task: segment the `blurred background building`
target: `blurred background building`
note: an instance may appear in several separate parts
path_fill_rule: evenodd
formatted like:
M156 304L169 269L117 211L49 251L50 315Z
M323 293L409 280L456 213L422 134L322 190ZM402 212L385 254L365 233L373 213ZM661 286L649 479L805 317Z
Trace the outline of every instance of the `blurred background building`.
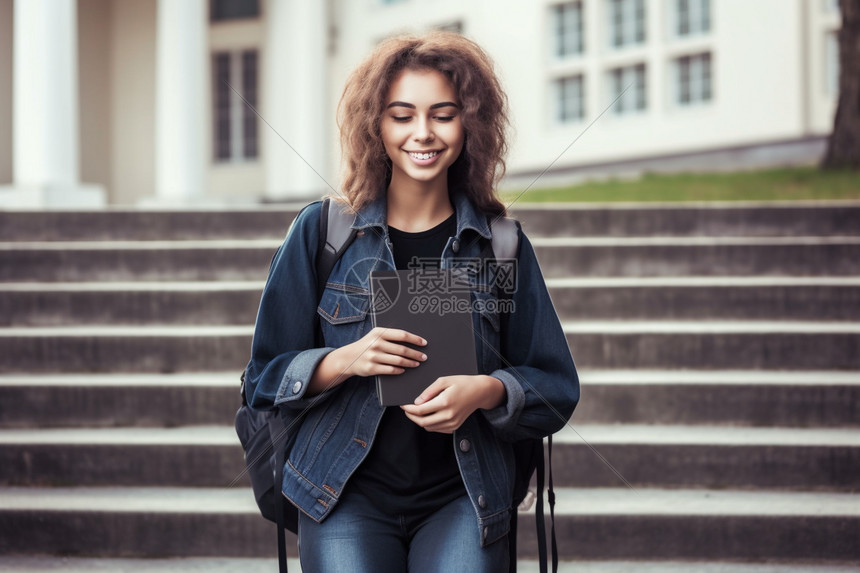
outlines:
M494 58L510 98L514 128L506 187L524 187L552 163L541 184L569 182L579 177L664 170L723 169L815 162L822 153L835 109L838 74L836 34L841 22L836 0L580 0L572 1L426 0L209 0L0 0L0 208L155 204L160 205L305 200L337 187L340 162L335 111L346 76L380 39L395 33L440 28L458 31L479 42ZM584 130L585 134L569 151L558 157Z

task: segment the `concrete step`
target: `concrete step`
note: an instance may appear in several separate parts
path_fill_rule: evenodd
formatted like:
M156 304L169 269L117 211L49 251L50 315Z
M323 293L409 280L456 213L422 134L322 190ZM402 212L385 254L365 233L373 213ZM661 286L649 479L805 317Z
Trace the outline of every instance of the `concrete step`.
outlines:
M860 235L860 204L851 201L764 203L737 202L689 204L669 203L609 204L529 203L518 201L511 206L511 216L519 219L529 236L605 236L716 235L741 236ZM0 212L0 241L162 240L248 238L281 238L298 211L306 202L285 205L185 211L132 210L115 208L100 211Z
M177 428L138 428L15 430L0 430L0 485L51 486L163 486L222 487L251 484L246 475L241 447L233 426L189 426Z
M860 497L851 494L639 489L614 488L573 490L557 488L556 523L561 559L600 560L652 560L739 561L800 560L820 565L849 563L860 559ZM0 554L35 554L96 555L107 557L165 557L169 556L270 557L275 553L273 525L260 518L249 489L147 488L0 488L0 518L5 530L0 539ZM520 514L518 550L521 559L533 559L537 553L533 519L530 514ZM294 544L290 543L290 555L296 556Z
M102 488L0 488L0 520L4 530L0 540L0 555L52 554L57 555L115 557L271 557L277 555L275 525L261 517L250 488L134 488L106 487ZM297 557L294 535L289 534L288 550L291 557Z
M660 276L860 276L860 237L842 236L838 237L686 237L629 237L535 238L533 242L544 275L549 278L574 276L581 277L614 276L637 277ZM139 281L264 280L273 255L281 240L247 240L40 242L0 242L0 282Z
M616 424L719 425L796 427L860 427L860 373L854 371L632 370L590 370L580 368L582 399L573 416L573 424ZM220 424L232 419L239 405L238 379L240 369L235 371L170 374L9 374L0 376L0 427L10 428L51 427L165 427Z
M169 374L81 374L33 375L29 374L0 376L0 427L10 428L133 427L172 427L186 425L204 425L223 424L233 418L241 402L239 387L240 367L234 371Z
M860 427L860 372L817 371L673 370L581 370L582 398L571 419L576 427L582 424L615 424L722 425L794 427Z
M93 571L106 571L128 573L177 573L196 572L219 573L271 573L278 568L275 558L185 558L163 559L131 559L46 556L0 556L0 570L10 573L48 573L58 571L69 573L89 573ZM628 573L632 571L639 573L857 573L854 565L828 565L780 563L740 563L689 561L568 561L559 563L558 573ZM518 573L539 573L538 561L519 560L517 566ZM291 573L302 573L298 558L289 558L287 567Z
M752 277L711 277L559 278L546 280L555 308L562 320L708 320L714 318L752 320L857 320L860 316L860 277Z
M629 485L644 487L779 488L800 490L849 491L860 489L860 434L854 429L731 428L727 427L634 425L600 426L567 426L554 439L553 469L557 486L586 487L611 487ZM235 483L248 484L241 449L233 427L224 425L161 429L147 428L0 430L0 484L38 486L158 486L225 487Z
M847 276L860 274L860 237L765 237L761 238L741 237L581 237L536 238L532 241L544 276L550 278L575 276L580 277L769 276Z
M54 556L48 555L0 557L0 570L9 573L46 573L60 571L67 573L89 573L93 571L103 571L129 573L176 573L197 572L220 573L272 573L278 570L277 558L231 558L211 557L152 559L141 558L133 559ZM289 558L287 562L289 573L301 573L299 558Z
M857 563L860 559L860 499L856 494L795 492L758 492L727 490L637 489L622 488L602 489L560 489L556 490L556 528L561 559L734 560L776 561L797 560L820 564ZM536 552L536 538L532 519L527 516L521 520L518 549L521 556Z
M758 321L581 321L563 323L572 355L580 367L594 369L766 369L785 369L860 370L860 324L841 322Z
M0 283L0 326L43 326L101 324L252 325L255 321L264 282L258 281L223 282L172 282Z
M234 370L238 374L246 365L249 358L253 326L171 326L167 327L147 326L89 326L85 327L0 328L0 353L4 358L0 365L0 372L41 373L55 372L78 373L117 372L155 373L227 371Z
M831 429L763 428L744 428L705 426L629 425L569 425L553 438L553 469L556 485L571 487L607 487L631 485L635 487L691 487L756 489L760 488L805 490L856 491L860 488L860 432L855 428Z
M628 319L683 320L711 318L757 320L777 319L796 320L860 320L860 277L693 277L571 278L547 279L554 306L562 320ZM260 281L216 282L120 282L0 283L0 326L49 326L79 324L202 324L225 325L253 324L263 287Z
M142 241L216 239L276 239L284 237L290 224L303 204L284 207L274 207L198 210L155 210L114 208L95 211L30 211L0 212L0 241Z
M728 366L739 369L810 369L837 370L860 369L860 323L846 322L738 321L582 321L563 323L572 354L580 367L602 369L724 369ZM161 373L243 369L248 360L253 326L82 326L78 327L0 327L0 373L117 372Z
M261 239L257 240L218 240L98 242L56 242L0 243L0 282L26 282L39 281L52 282L75 281L142 281L165 280L192 281L264 281L272 258L280 244L280 240Z
M585 204L543 203L524 204L517 202L512 207L511 216L518 218L529 236L743 236L801 236L860 235L860 204L853 202L818 203L814 202L762 203L650 204L646 203L589 205Z

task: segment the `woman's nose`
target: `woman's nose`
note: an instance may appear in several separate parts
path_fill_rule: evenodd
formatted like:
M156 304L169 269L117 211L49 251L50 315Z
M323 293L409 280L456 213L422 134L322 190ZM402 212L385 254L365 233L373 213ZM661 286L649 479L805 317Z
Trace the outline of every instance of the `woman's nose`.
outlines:
M415 141L428 141L432 140L434 136L428 120L420 117L416 123L416 129L413 137Z

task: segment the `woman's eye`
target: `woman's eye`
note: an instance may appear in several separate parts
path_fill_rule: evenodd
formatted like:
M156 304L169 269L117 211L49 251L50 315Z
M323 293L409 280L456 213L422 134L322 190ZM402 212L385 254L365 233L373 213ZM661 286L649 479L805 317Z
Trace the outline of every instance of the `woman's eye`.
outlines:
M393 119L398 122L403 122L407 121L411 119L411 117L407 116L392 116Z
M454 119L454 116L437 116L436 118L437 120L445 122L450 121Z

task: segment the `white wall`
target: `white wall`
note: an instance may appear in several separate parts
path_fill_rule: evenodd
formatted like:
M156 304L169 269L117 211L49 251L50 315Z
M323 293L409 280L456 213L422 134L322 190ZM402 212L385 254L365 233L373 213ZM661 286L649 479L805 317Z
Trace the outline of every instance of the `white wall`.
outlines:
M78 0L78 18L79 104L80 178L83 183L102 185L111 203L113 193L112 184L113 149L111 143L112 129L111 103L113 90L110 73L111 41L111 14L113 6L111 0Z
M550 56L551 35L550 7L559 0L502 3L489 0L440 1L430 10L419 0L406 0L389 6L373 0L338 1L337 60L332 69L332 110L337 102L347 71L366 55L376 40L400 30L417 31L454 20L464 21L464 33L482 45L495 60L510 99L514 129L507 172L540 171L562 152L610 102L604 73L611 67L646 62L648 109L641 114L618 116L606 112L554 165L559 168L770 142L829 132L832 115L832 97L816 92L807 104L801 88L804 82L803 53L807 50L812 74L822 73L813 68L824 61L820 46L803 44L803 28L819 25L803 15L808 10L819 9L819 0L712 0L711 32L707 35L673 40L669 30L671 0L647 0L647 44L613 51L607 47L606 0L585 0L585 55L560 62ZM713 97L709 103L681 108L671 103L671 65L673 57L711 51ZM552 120L551 79L567 73L585 74L586 112L584 121L559 125Z
M601 113L609 102L604 73L611 67L645 61L648 108L643 114L618 116L606 112L557 163L559 167L621 160L774 140L800 135L798 50L799 12L786 0L714 0L711 35L680 41L666 41L667 5L661 1L651 0L647 5L649 25L647 46L610 53L603 49L605 32L604 2L587 2L586 54L580 67L584 71L586 84L586 116L583 122L560 126L549 122L549 81L553 67L541 53L545 46L527 43L522 61L514 64L518 81L510 87L520 134L512 154L511 169L542 169ZM675 107L670 100L671 64L672 57L704 50L712 51L712 102L687 108ZM543 12L543 34L539 25L532 28L533 37L547 37L547 11ZM510 53L501 64L506 67L516 55Z
M216 163L213 159L213 150L212 97L207 97L206 101L200 104L206 106L205 138L208 162L206 180L208 193L211 197L240 199L243 197L248 199L261 197L263 193L265 172L263 164L267 157L268 151L265 146L265 130L270 129L262 122L258 122L258 156L256 160L228 163ZM263 71L267 53L265 46L264 26L262 20L266 16L263 8L261 19L245 20L223 23L209 24L209 50L207 56L207 65L210 71L206 76L211 79L207 84L207 94L211 95L212 89L211 56L214 51L226 50L258 49L258 70ZM263 86L264 79L260 73L258 89L258 110L264 118L268 116L267 109L273 103L266 101Z
M331 184L338 188L342 168L335 114L346 76L380 39L400 31L419 31L456 22L494 58L510 100L513 125L508 174L540 172L569 145L607 105L609 97L604 74L612 67L644 61L647 65L648 109L642 114L620 116L605 114L554 165L558 169L825 135L831 131L836 95L827 89L826 35L840 26L839 14L828 9L829 0L712 0L712 33L683 40L672 39L668 29L671 0L648 0L648 44L613 52L606 47L606 0L584 0L586 55L557 62L551 55L550 7L561 0L439 0L430 6L423 0L406 0L386 6L379 0L328 0L332 34L327 73L328 88L318 95L326 101L327 118L318 128L328 144L326 158L316 167ZM81 181L105 185L112 204L134 204L154 194L154 116L156 32L156 2L149 0L79 0ZM265 161L274 161L289 149L267 149L266 123L259 123L259 159L248 162L216 165L212 159L212 100L206 97L204 126L210 164L206 165L208 194L219 199L258 199L266 187ZM0 184L12 182L12 12L15 0L0 0ZM713 99L707 104L682 108L673 105L670 96L671 58L705 50L712 53ZM258 48L261 75L259 111L266 118L279 101L267 101L265 73L268 54L265 22L267 2L263 2L261 19L209 25L209 54L218 49ZM559 126L552 117L551 80L568 72L585 75L586 113L584 120Z
M810 132L816 134L826 134L832 131L838 94L834 93L828 83L828 57L826 41L829 34L838 30L841 26L841 19L838 11L831 10L829 0L805 0L808 41L807 63L808 75L806 90L808 101L808 119Z
M111 17L111 47L110 74L113 93L111 105L111 124L113 156L112 182L109 188L111 203L128 205L137 203L141 198L153 196L155 191L154 125L155 121L155 60L156 2L149 0L113 0Z
M11 184L13 180L13 94L13 8L14 0L0 0L0 185Z

